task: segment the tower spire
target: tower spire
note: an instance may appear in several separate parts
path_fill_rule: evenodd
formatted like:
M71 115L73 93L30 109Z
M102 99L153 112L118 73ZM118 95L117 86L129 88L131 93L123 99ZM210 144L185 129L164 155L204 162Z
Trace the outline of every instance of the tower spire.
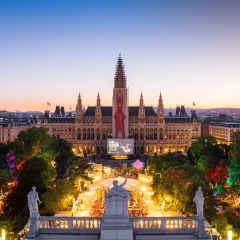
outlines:
M76 116L78 117L83 115L83 109L81 96L79 91L79 93L76 107Z
M97 106L100 106L101 104L101 102L99 93L98 91L97 100Z
M101 106L101 102L99 93L98 91L97 100L95 111L95 116L99 117L102 116Z
M126 88L126 78L123 62L121 55L121 54L120 52L117 62L115 75L114 82L114 88Z
M80 92L79 92L77 105L82 105L82 102Z
M140 117L145 116L145 112L144 103L142 92L141 92L139 105L138 116Z
M164 108L162 96L161 92L160 92L158 104L158 109L157 111L159 123L163 123L164 121Z

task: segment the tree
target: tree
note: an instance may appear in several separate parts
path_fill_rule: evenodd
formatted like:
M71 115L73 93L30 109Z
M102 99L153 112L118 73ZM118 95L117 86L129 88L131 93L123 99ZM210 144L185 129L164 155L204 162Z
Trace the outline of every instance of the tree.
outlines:
M70 182L65 179L57 179L57 180L53 182L51 186L42 196L43 201L44 205L44 209L45 213L50 214L51 214L57 211L69 210L69 209L72 205L73 198L74 194L73 186L71 182Z
M198 140L192 143L192 147L189 150L188 154L191 158L192 157L197 160L203 155L214 155L213 153L219 150L215 149L217 148L217 143L216 139L212 136L208 135L210 136L202 136L197 139ZM221 151L220 147L219 148L220 150L218 151Z
M224 185L226 182L228 178L228 167L226 161L222 160L221 160L218 166L214 167L213 167L209 170L208 175L209 180L211 180L215 185L220 184Z
M43 158L41 157L34 157L26 161L22 168L22 169L19 173L19 183L20 187L24 187L25 189L29 189L29 190L34 186L37 188L38 192L43 192L47 189L50 184L50 183L56 176L56 172L55 170L50 163Z
M73 182L77 179L81 178L81 179L89 181L92 179L88 177L88 173L92 171L91 165L88 164L88 159L86 158L82 158L78 156L75 156L73 159L69 168L68 175L69 179Z
M56 151L56 139L55 137L51 137L48 133L48 129L42 127L38 128L35 127L22 131L18 134L18 138L13 142L9 143L9 147L15 156L15 162L18 170L19 169L21 168L25 161L35 156L41 157L50 161L51 160L55 157Z
M233 159L232 158L228 171L228 176L229 176L227 180L227 184L230 186L233 191L238 191L240 188L240 163L237 162Z
M176 166L180 164L177 159L174 155L173 153L167 153L167 154L155 156L150 159L149 159L147 164L149 173L152 177L157 177L157 178L163 174L169 167Z
M74 157L74 154L72 150L72 144L63 139L57 139L57 145L56 149L57 153L55 160L56 166L57 178L63 178L67 176L69 168Z
M11 175L9 169L7 168L1 169L0 167L0 189L3 189L3 185L4 187L7 183L7 182L11 180Z
M219 214L215 216L211 223L212 226L217 229L217 230L222 236L226 235L228 227L228 221L226 217L222 214Z
M240 188L240 132L233 132L231 138L232 142L231 146L231 150L229 154L230 164L228 171L228 174L229 176L227 180L227 184L231 187L232 190L237 192Z
M231 156L230 159L235 159L233 160L237 163L240 163L240 132L233 132L231 136L231 143L232 141L230 155Z
M157 181L153 182L152 187L154 192L153 197L154 202L158 204L163 198L167 204L166 207L176 210L180 211L184 214L191 215L195 214L196 210L193 201L194 196L198 186L202 186L205 195L210 195L209 185L204 175L201 170L199 170L197 166L193 166L189 164L185 164L177 166L168 168L163 174Z
M4 185L5 187L9 181L12 180L11 170L14 166L11 161L12 161L12 158L8 159L7 160L7 155L9 150L7 145L5 144L0 144L0 189L3 189Z

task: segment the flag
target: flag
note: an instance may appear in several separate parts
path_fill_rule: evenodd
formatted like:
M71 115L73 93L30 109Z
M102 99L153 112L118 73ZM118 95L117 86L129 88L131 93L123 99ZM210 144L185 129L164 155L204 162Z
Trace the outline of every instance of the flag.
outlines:
M48 102L47 101L47 105L51 106L52 105Z
M197 106L196 105L193 101L193 106Z

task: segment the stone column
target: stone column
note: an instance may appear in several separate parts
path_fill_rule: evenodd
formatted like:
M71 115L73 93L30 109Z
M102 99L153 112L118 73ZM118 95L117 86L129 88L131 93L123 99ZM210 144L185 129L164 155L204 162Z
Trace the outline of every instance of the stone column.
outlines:
M128 199L127 197L115 196L110 197L106 196L106 213L103 217L101 222L101 226L100 228L101 232L100 236L100 240L123 240L121 239L129 240L133 240L133 225L128 213Z
M204 224L205 218L203 217L196 217L196 238L198 239L207 240L212 238L207 234L207 232L205 230Z
M28 240L32 239L31 240L37 239L39 224L39 218L38 216L36 217L31 217L28 219L30 223L29 231L27 233L24 239L26 240L30 239Z

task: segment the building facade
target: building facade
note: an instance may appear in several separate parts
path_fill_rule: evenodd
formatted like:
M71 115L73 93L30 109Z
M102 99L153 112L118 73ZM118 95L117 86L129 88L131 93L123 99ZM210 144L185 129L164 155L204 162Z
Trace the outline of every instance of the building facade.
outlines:
M223 144L228 144L228 146L231 142L231 136L233 132L240 132L240 122L211 122L209 128L209 134L214 137L215 137L218 142L218 143Z
M63 138L73 143L76 154L81 155L93 156L97 158L106 158L112 156L107 156L107 150L106 143L108 138L133 138L135 143L133 158L142 158L147 156L158 155L169 152L181 151L185 154L191 145L201 134L201 125L198 121L195 109L191 111L190 115L187 114L184 106L178 106L174 115L171 111L166 117L164 114L163 98L160 92L157 108L150 106L145 106L143 95L141 92L138 106L129 106L128 99L127 79L126 79L122 57L118 57L113 89L112 106L102 106L101 101L100 94L98 93L95 106L90 106L84 109L80 93L78 97L75 116L70 114L67 117L63 108L57 106L53 117L46 110L43 121L43 126L48 128L51 135Z

